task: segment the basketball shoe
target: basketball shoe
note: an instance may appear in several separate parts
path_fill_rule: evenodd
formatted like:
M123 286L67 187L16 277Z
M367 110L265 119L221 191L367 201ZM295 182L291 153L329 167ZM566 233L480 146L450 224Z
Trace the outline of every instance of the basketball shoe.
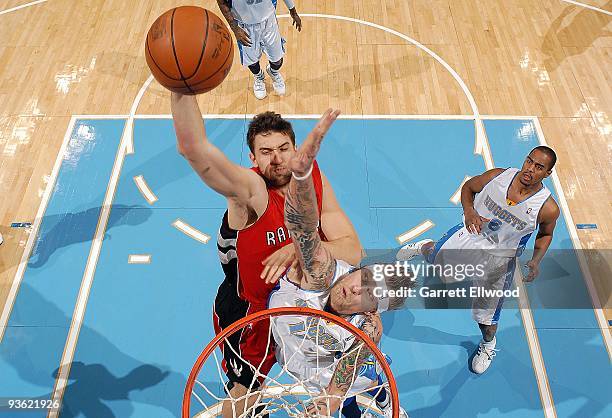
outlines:
M276 93L281 96L285 94L286 90L285 82L282 76L279 71L272 70L269 63L266 68L266 72L269 74L272 79L273 83L273 87Z
M426 239L416 242L407 244L402 247L398 252L395 258L399 261L408 261L417 256L421 254L421 248L426 244L434 242L430 239Z
M476 353L472 360L472 370L477 374L482 374L487 370L496 354L499 350L495 349L496 337L490 342L486 342L482 339L480 342Z
M267 95L266 87L264 81L265 77L264 73L260 69L260 73L254 76L254 80L253 89L255 97L260 100L264 99Z

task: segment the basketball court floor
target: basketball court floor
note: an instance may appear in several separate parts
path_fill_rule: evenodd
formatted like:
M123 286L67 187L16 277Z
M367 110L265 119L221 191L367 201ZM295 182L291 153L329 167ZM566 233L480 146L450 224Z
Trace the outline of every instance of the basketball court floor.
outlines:
M285 66L289 94L257 101L250 90L251 81L236 57L231 74L219 88L199 98L210 139L234 161L248 166L245 127L253 113L276 109L292 121L299 141L329 105L344 111L324 141L319 161L366 249L391 249L416 236L437 238L459 221L462 211L455 194L465 179L492 167L519 166L531 148L546 143L558 151L559 163L546 183L562 209L549 258L542 265L541 277L525 287L525 298L503 311L497 338L500 351L490 369L479 377L466 366L481 336L467 309L414 309L385 314L382 350L391 356L402 404L412 417L612 417L609 310L610 277L610 145L612 98L609 75L611 4L602 1L580 4L560 1L375 1L296 2L305 29L298 35L281 16L281 29L289 41ZM150 79L141 48L147 28L160 13L178 4L162 1L132 6L116 1L46 1L13 10L26 2L0 1L0 150L0 229L5 241L0 248L0 399L55 399L63 405L61 412L0 410L0 416L123 417L178 417L187 376L198 354L213 335L211 318L212 304L222 273L217 257L216 234L226 202L206 186L177 152L167 92ZM214 11L219 11L214 2L195 2Z

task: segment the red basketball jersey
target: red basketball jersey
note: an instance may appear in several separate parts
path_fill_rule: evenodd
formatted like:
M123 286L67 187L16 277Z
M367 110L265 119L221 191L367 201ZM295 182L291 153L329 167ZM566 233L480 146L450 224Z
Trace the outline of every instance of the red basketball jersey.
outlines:
M261 217L253 224L242 230L235 230L229 227L227 210L224 215L217 242L219 258L227 280L237 284L238 296L261 310L266 307L269 295L275 284L266 284L260 276L264 268L262 261L279 249L292 242L287 228L284 221L284 210L285 198L274 189L268 188L268 205ZM321 175L318 165L315 160L312 174L317 200L319 216L322 208L322 182ZM260 175L259 168L251 168ZM319 228L319 233L324 237Z

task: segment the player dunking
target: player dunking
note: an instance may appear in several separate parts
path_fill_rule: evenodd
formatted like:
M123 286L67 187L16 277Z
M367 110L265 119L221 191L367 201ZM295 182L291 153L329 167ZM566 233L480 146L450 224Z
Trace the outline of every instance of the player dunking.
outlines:
M228 208L223 218L217 242L221 264L226 277L219 287L214 306L214 319L216 333L242 317L266 308L269 294L279 276L292 264L297 264L295 250L284 222L284 201L291 174L287 165L295 150L295 137L291 124L275 113L267 112L255 116L248 127L247 138L253 169L248 169L233 163L216 147L208 141L200 111L195 97L172 93L172 110L179 151L209 187L226 197ZM262 364L261 373L266 374L275 362L273 349L267 351L269 322L260 321L250 329L229 339L223 351L230 395L235 398L245 395L254 378L254 368ZM330 184L315 163L313 167L313 180L316 192L321 234L327 240L323 245L336 257L355 264L361 259L361 247L354 228L338 204ZM231 402L225 402L223 413L226 418L232 416Z
M486 266L485 276L474 280L485 288L496 290L508 289L512 283L517 256L521 254L532 233L537 229L533 256L527 264L529 272L524 281L533 281L539 273L539 265L551 243L556 222L559 216L559 209L549 190L541 182L550 175L556 162L556 154L550 147L538 146L531 151L524 161L522 168L492 169L467 181L461 189L461 201L464 212L464 221L451 229L435 244L429 239L406 245L398 254L399 259L409 259L420 252L431 263L445 265L469 264ZM478 324L483 337L472 361L472 370L480 375L489 367L496 353L496 332L504 298L478 297L473 300L472 307L473 318Z
M281 35L276 17L276 6L277 0L217 0L220 9L237 39L242 65L247 66L254 76L253 92L256 98L261 100L265 98L267 94L264 80L265 76L259 62L262 56L262 52L267 55L269 63L266 70L273 82L273 88L278 95L284 95L286 89L284 79L279 71L283 64L284 48L284 40ZM302 23L292 0L284 0L297 30L301 31Z
M325 248L317 231L318 219L316 192L312 176L314 160L319 150L323 137L340 113L329 109L289 161L289 165L292 175L285 202L285 219L298 255L299 265L289 270L279 283L270 296L269 307L295 306L326 310L342 317L362 329L376 344L380 341L382 326L379 313L387 310L398 309L403 306L405 297L388 297L388 292L413 286L412 276L393 275L378 281L374 279L375 265L355 269L344 261L337 259ZM277 344L277 357L280 365L287 368L300 382L318 394L325 392L325 397L317 399L310 409L310 416L331 416L341 405L342 400L370 391L386 418L392 416L390 397L385 389L381 389L382 377L375 372L373 367L363 367L367 358L373 356L367 348L358 349L358 343L350 332L339 326L322 321L318 323L313 318L296 316L281 316L272 321L272 331ZM341 411L346 418L357 418L363 416L355 401L351 399ZM381 298L374 297L376 286L386 290ZM405 411L401 410L400 417L407 417Z

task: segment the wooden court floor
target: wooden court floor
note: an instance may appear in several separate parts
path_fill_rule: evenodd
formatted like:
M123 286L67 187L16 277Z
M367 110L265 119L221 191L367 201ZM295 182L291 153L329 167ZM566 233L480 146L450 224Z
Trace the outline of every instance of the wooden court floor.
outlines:
M597 229L577 230L582 248L599 250L588 262L602 305L611 307L610 250L612 246L612 63L612 1L587 0L583 3L603 10L596 10L559 0L368 0L296 1L299 14L318 14L303 17L303 31L297 34L287 18L280 18L281 29L288 42L284 70L288 93L283 99L273 95L260 102L252 95L250 74L240 67L236 50L232 72L221 87L198 98L203 114L252 113L271 109L287 114L319 114L331 105L350 115L473 115L475 109L468 99L471 94L478 112L483 115L523 115L539 117L547 142L559 153L557 169L574 223L597 224ZM160 13L180 3L163 0L140 2L85 0L48 0L10 11L29 2L22 0L0 0L0 232L5 238L0 250L0 306L3 306L28 240L28 229L10 227L11 222L33 222L72 114L114 115L169 113L169 93L155 83L144 86L150 74L143 57L143 42L148 27ZM191 1L196 4L218 12L216 1ZM287 13L283 2L279 2L279 13ZM449 68L464 82L462 86Z

